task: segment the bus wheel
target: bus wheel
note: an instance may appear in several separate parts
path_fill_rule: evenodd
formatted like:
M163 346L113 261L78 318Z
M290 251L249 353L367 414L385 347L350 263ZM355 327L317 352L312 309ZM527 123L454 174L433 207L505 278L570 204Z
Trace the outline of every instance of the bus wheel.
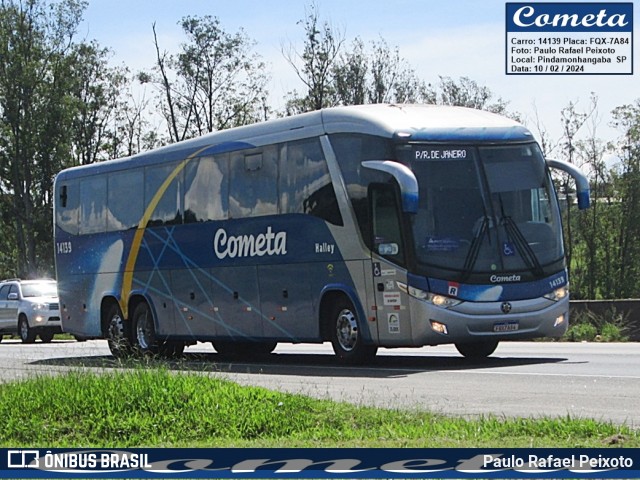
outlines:
M141 302L136 307L134 311L132 324L133 330L133 343L135 351L141 355L156 354L160 353L159 344L156 336L155 329L151 312L146 302Z
M115 358L123 358L130 355L132 352L131 342L126 323L119 306L117 303L114 303L108 308L106 320L107 322L106 337L110 351Z
M456 349L466 358L478 359L485 358L492 354L496 349L498 345L499 341L483 341L481 342L459 343L455 344Z
M330 320L330 337L334 352L340 360L351 364L364 363L373 359L377 351L377 346L364 344L360 329L360 322L354 309L350 302L345 299L342 299L337 302Z

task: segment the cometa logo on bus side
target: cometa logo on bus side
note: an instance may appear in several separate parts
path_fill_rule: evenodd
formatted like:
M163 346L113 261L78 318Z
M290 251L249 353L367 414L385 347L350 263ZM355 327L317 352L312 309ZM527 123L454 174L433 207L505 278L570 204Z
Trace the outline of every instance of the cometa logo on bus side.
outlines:
M247 235L229 236L225 229L221 228L217 230L214 236L213 244L214 252L219 259L230 258L257 257L278 255L287 255L287 239L286 232L273 232L271 226L268 226L266 232L258 235Z

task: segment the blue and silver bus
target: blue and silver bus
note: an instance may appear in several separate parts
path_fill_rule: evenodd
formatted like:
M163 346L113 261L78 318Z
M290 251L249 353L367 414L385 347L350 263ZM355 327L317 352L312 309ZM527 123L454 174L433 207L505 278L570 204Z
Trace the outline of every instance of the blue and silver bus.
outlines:
M277 343L331 343L337 356L345 362L363 362L373 357L379 347L414 347L453 343L464 357L490 356L500 341L562 336L568 325L568 281L559 207L549 168L558 168L575 177L580 208L589 206L589 183L572 164L546 160L530 132L520 124L495 114L463 108L419 105L370 105L328 109L214 133L126 158L63 170L55 180L55 252L63 330L79 337L106 338L114 356L153 353L175 355L194 342L211 342L218 353L241 356L271 353Z

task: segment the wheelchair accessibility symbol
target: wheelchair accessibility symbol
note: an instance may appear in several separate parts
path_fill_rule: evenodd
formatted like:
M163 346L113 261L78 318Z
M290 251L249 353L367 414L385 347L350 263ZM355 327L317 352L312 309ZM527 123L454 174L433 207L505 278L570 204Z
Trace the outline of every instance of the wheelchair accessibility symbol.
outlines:
M513 245L509 242L504 242L503 245L503 255L506 256L514 256L515 254L515 249Z

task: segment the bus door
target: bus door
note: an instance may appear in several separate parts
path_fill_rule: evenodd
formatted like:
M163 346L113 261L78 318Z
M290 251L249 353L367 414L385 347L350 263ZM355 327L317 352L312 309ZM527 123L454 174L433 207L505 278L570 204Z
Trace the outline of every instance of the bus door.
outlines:
M401 266L406 264L405 259L405 251L402 235L399 204L395 188L391 185L385 184L375 184L370 186L369 191L374 252L372 256L372 275L374 284L375 306L379 340L382 345L407 344L407 340L411 338L411 327L408 294L401 290L398 284L407 285L407 272Z

